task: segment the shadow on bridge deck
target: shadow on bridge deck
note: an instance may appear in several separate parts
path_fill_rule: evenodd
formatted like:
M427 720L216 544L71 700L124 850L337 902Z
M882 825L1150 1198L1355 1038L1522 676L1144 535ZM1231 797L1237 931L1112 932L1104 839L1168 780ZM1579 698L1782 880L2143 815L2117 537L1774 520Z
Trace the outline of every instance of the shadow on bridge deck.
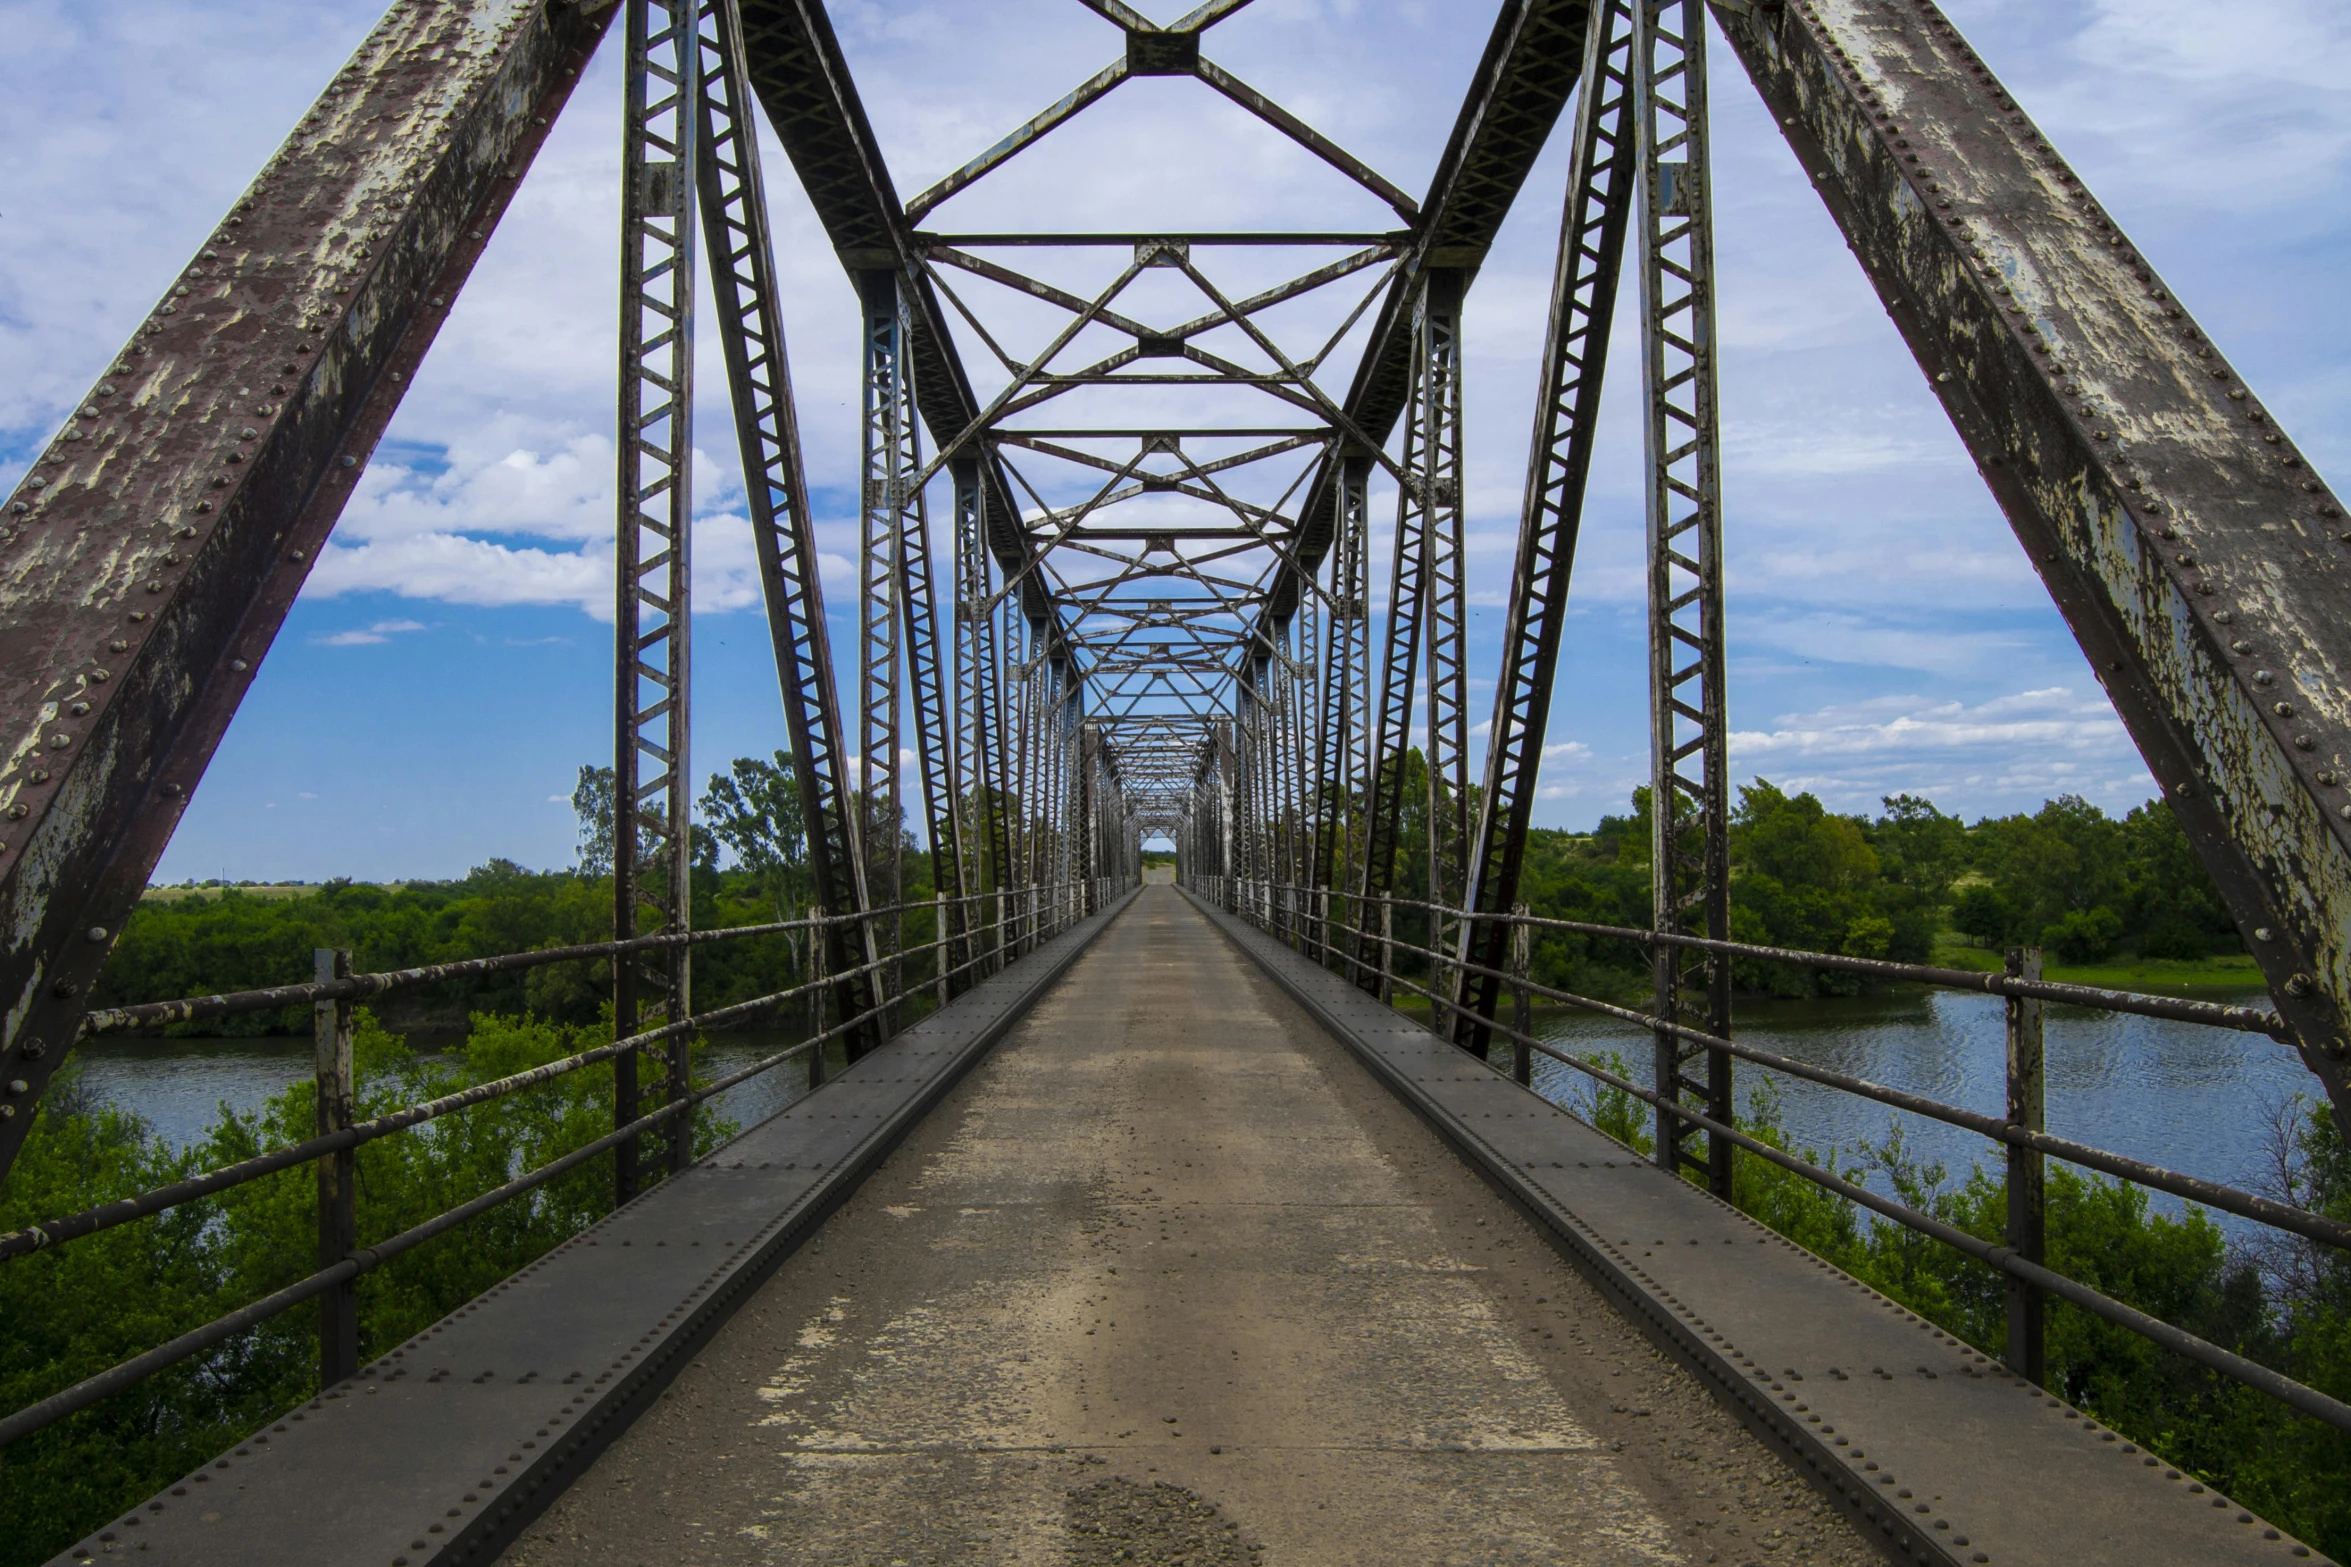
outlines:
M1218 1563L1859 1563L1878 1559L1850 1525L1562 1261L1535 1231L1171 888L1151 885L860 1190L711 1340L664 1394L506 1553L517 1567L580 1563Z

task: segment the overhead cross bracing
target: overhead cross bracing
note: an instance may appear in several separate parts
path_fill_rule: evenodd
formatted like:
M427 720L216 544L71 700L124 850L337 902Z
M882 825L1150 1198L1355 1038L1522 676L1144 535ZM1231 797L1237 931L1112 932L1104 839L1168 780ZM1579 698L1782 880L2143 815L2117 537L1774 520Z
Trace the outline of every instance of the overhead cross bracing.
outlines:
M1920 0L1506 0L1425 180L1379 167L1219 60L1239 0L1164 23L1086 0L1109 63L902 184L817 0L405 0L386 18L115 361L8 502L0 706L0 1166L68 1048L89 1033L314 1006L318 1136L0 1237L0 1258L31 1255L315 1163L318 1271L0 1419L1 1445L320 1301L322 1419L296 1416L214 1471L282 1528L443 1561L504 1539L1050 985L1123 917L1118 938L1161 971L1122 958L1078 1054L1103 1065L1135 1050L1211 1060L1246 1089L1225 1130L1321 1157L1262 1086L1270 1036L1218 1031L1243 988L1206 955L1247 956L1843 1501L1923 1560L2273 1558L2293 1545L2041 1391L2046 1296L2350 1432L2351 1405L2047 1266L2042 1159L2054 1159L2322 1243L2351 1245L2331 1217L2054 1135L2044 1125L2040 1008L2049 1003L2224 1029L2296 1048L2340 1103L2351 1004L2351 632L2342 504L1988 67ZM1712 30L1821 195L2210 870L2279 1009L2125 994L2042 980L2021 948L2005 976L1727 940L1732 886L1725 542L1707 70ZM101 963L458 290L598 46L623 60L612 941L356 975L319 954L318 981L83 1014ZM1596 925L1518 906L1613 325L1621 390L1638 386L1651 726L1648 926ZM771 924L695 932L692 767L694 326L714 322L819 907ZM1041 146L1071 146L1124 95L1165 89L1309 161L1361 220L1238 232L1228 222L1114 222L1048 200L985 208ZM477 974L611 960L613 1042L365 1123L353 1119L354 1003ZM1465 308L1506 213L1560 197L1557 256L1492 702L1470 666ZM1736 1038L1732 961L1996 995L2006 1000L2006 1117L1849 1076ZM2008 1163L2002 1243L1818 1166L1739 1125L1734 1061L1991 1139ZM610 1062L614 1124L550 1164L361 1249L354 1176L361 1145ZM2000 1273L2010 1307L2006 1369L1734 1213L1732 1149ZM357 1375L358 1278L591 1160L615 1153L615 1217ZM786 345L761 113L851 282L859 355L852 496L812 494ZM790 1062L829 1091L766 1123L723 1169L696 1157L694 1106ZM1537 939L1622 942L1653 956L1647 1011L1543 982ZM1064 1148L1137 1134L1118 1068L1020 1096ZM721 940L803 942L793 983L698 1011L691 953ZM807 1038L717 1083L692 1080L691 1032L807 1005ZM1537 1055L1650 1110L1650 1159L1534 1097ZM404 1376L439 1346L562 1347L574 1368L560 1413L552 1381ZM1654 1041L1629 1076L1534 1035L1537 996L1634 1025ZM315 1495L376 1503L435 1465L460 1503L347 1531ZM1111 1287L1097 1240L1169 1208L1164 1187L1114 1225L1086 1221L1069 1294ZM854 527L856 558L828 612L815 538L820 504ZM1176 842L1184 889L1128 901L1146 834ZM1155 1269L1148 1309L1214 1298L1215 1332L1247 1319L1181 1268ZM226 1552L246 1543L163 1497L133 1515ZM1267 1165L1203 1166L1196 1186L1263 1187Z
M2351 1094L2351 814L2341 504L1983 60L1921 0L1509 0L1494 20L1426 178L1381 167L1219 57L1242 4L1211 4L1165 23L1108 0L1069 13L1100 32L1101 62L908 179L892 168L824 8L812 0L408 3L391 10L10 497L9 649L0 991L28 1105L71 1045L90 983L419 363L595 48L626 51L630 310L619 393L622 627L614 721L624 845L615 928L683 935L691 748L690 322L715 315L818 893L841 1016L868 1017L905 955L897 908L902 810L969 957L969 900L1091 883L1164 831L1199 874L1302 889L1285 919L1346 929L1369 967L1368 902L1396 886L1406 809L1425 818L1425 885L1445 908L1492 915L1513 903L1551 707L1613 303L1633 297L1647 444L1656 899L1661 934L1709 940L1727 910L1724 637L1703 42L1711 28L1750 80L1901 333L2221 890L2307 1061L2338 1100ZM1507 214L1524 206L1543 149L1566 150L1561 236L1498 680L1490 707L1466 659L1463 308ZM1311 164L1344 199L1297 229L1099 215L987 199L1046 146L1079 147L1109 106L1142 91L1186 92ZM856 291L863 348L855 603L823 602L766 200L787 163ZM1491 1014L1499 929L1469 918L1445 932L1445 997ZM1655 976L1671 1026L1722 1037L1724 966L1692 957ZM1723 1062L1660 1037L1655 1083L1710 1116L1723 1110ZM650 1020L692 1007L688 970L628 974L615 1012ZM1670 1156L1722 1168L1668 1112ZM762 173L755 131L763 113L785 158ZM0 1156L24 1121L0 1114Z
M1315 580L1322 559L1301 524L1313 486L1347 446L1405 476L1345 407L1338 387L1362 379L1365 331L1393 305L1423 218L1419 201L1213 60L1213 27L1241 6L1208 6L1162 28L1123 7L1101 7L1118 59L898 209L853 93L828 73L833 110L788 109L778 126L851 270L894 262L912 333L929 344L957 397L923 404L932 449L909 468L910 491L968 462L990 552L965 558L954 611L958 626L981 627L1018 602L1030 624L1004 629L989 656L1029 663L1013 644L1037 637L1077 689L1127 801L1183 799L1215 754L1220 725L1259 745L1303 739L1314 627L1361 613L1361 592L1339 607ZM1108 233L1039 221L1017 233L957 231L954 202L1132 77L1185 77L1222 96L1383 204L1394 228ZM821 14L748 6L744 14L755 55L767 38L792 62L840 59ZM855 169L843 171L842 147L859 147Z

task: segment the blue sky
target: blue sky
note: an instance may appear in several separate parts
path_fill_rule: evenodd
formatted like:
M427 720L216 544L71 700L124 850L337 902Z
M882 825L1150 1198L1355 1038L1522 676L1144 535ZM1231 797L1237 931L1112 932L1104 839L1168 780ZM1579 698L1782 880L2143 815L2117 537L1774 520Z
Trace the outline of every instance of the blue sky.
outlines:
M479 268L194 800L157 877L447 876L497 854L544 866L571 860L570 783L580 764L610 760L610 442L619 96L609 53L587 77ZM1734 767L1856 810L1903 789L1969 814L2027 808L2063 789L2121 809L2152 792L2142 767L1855 266L1731 58L1713 62ZM1953 0L1947 9L2321 467L2340 471L2351 420L2342 262L2351 227L2351 13L2311 0L2177 0ZM0 480L13 480L378 14L351 0L0 0L0 136ZM939 227L1165 225L1174 213L1217 226L1386 225L1369 200L1188 81L1138 81L931 220ZM921 188L1112 58L1119 36L1071 0L832 6L902 191ZM1424 186L1490 23L1485 5L1261 0L1211 34L1210 52L1412 191ZM1579 827L1622 804L1646 770L1634 361L1612 379L1538 819ZM1472 295L1467 318L1474 671L1491 672L1516 516L1565 155L1564 136L1539 167ZM706 332L698 485L697 774L784 745L713 337ZM768 155L793 362L835 602L845 604L856 443L855 302L781 155Z

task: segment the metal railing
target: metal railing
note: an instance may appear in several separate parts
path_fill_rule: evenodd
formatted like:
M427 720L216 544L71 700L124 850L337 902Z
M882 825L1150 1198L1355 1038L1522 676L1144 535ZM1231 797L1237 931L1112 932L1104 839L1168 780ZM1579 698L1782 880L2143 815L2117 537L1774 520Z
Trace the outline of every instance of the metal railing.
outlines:
M2291 1039L2279 1015L2261 1009L2048 981L2039 977L2039 949L2012 948L2003 974L1989 974L1534 916L1522 905L1506 914L1476 913L1397 896L1354 897L1296 884L1202 876L1191 889L1392 1004L1399 989L1425 999L1442 1036L1457 1037L1462 1023L1510 1043L1512 1079L1531 1087L1533 1056L1539 1054L1719 1138L1909 1230L1941 1242L2007 1276L2007 1367L2039 1386L2045 1381L2044 1306L2054 1296L2344 1431L2351 1431L2351 1405L2125 1304L2045 1265L2044 1155L2338 1248L2351 1250L2351 1223L2045 1132L2042 1010L2053 1002ZM1531 937L1546 930L1648 946L1662 944L1811 969L2005 997L2007 1116L1991 1116L1691 1028L1675 1020L1539 983L1532 978ZM1612 1018L1807 1081L1985 1136L2002 1145L2007 1159L2005 1244L1996 1244L1881 1194L1534 1035L1531 1005L1537 998ZM1399 911L1428 916L1440 930L1502 924L1512 932L1509 968L1496 970L1467 960L1468 938L1454 951L1433 950L1396 934ZM1488 1017L1467 1003L1471 979L1492 980L1512 999L1511 1018ZM1426 985L1398 972L1398 954L1423 961Z
M93 1011L84 1023L84 1037L307 1004L313 1006L320 1135L142 1193L0 1235L0 1264L193 1202L306 1163L318 1165L320 1257L316 1272L0 1419L1 1448L307 1301L321 1299L320 1386L333 1386L357 1370L356 1280L394 1258L691 1112L706 1101L794 1061L806 1060L810 1091L825 1082L825 1045L887 1019L903 1002L929 991L941 1006L968 975L984 979L1109 903L1125 884L1105 877L912 902L858 913L829 915L820 910L795 920L514 953L387 972L351 974L348 950L320 949L319 979L306 983ZM692 1015L489 1082L357 1122L350 1118L355 1095L349 1044L353 1003L415 986L675 946L694 946L797 932L808 932L809 976L789 988ZM749 1021L797 1001L813 1002L812 1032L799 1042L704 1085L674 1084L666 1102L584 1145L391 1237L357 1248L353 1160L359 1146L700 1030ZM891 952L840 973L826 972L824 931L927 911L934 915L931 971L855 1013L827 1022L827 1001L846 978L899 973L908 952ZM980 913L951 936L945 916L952 904Z

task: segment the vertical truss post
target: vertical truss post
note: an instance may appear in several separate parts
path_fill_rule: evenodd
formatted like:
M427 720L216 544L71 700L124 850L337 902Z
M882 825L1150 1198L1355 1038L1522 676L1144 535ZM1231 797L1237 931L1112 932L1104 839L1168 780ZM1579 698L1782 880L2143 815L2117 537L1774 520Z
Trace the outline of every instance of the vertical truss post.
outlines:
M1418 682L1429 563L1428 533L1429 507L1435 493L1419 484L1426 434L1419 407L1426 391L1425 357L1416 351L1403 430L1401 469L1409 477L1399 488L1375 728L1367 790L1365 849L1356 884L1362 897L1386 896L1392 892L1411 724L1411 709ZM1435 280L1426 273L1412 307L1416 323L1425 318L1427 296ZM1367 934L1360 949L1367 970L1377 954Z
M1637 164L1632 82L1633 0L1607 0L1589 31L1522 514L1466 899L1472 910L1490 915L1515 904L1539 772L1589 470ZM1474 980L1475 1005L1456 1019L1455 1042L1483 1056L1490 1032L1477 1018L1495 1018L1499 983L1489 973ZM1470 926L1470 962L1489 972L1502 968L1503 926L1478 920Z
M816 548L778 295L773 250L736 0L701 0L698 195L717 321L727 368L759 573L794 761L814 902L821 909L858 912L868 907L859 855ZM826 947L825 968L839 976L836 1012L842 1019L867 1013L868 977L860 974L860 925L834 922L810 935Z
M1295 885L1295 853L1298 837L1297 801L1301 781L1298 769L1292 697L1295 684L1289 648L1296 625L1295 619L1279 629L1267 666L1268 694L1266 734L1274 851L1268 879L1284 886ZM1285 922L1279 934L1292 935Z
M986 540L985 487L978 458L958 458L950 464L956 523L956 580L957 680L962 731L958 748L968 772L969 809L966 819L966 891L981 889L980 856L984 847L988 853L987 885L1004 886L1011 861L1004 771L1003 678L996 623L988 605L991 565Z
M2044 1003L2037 999L2013 996L2006 999L2006 1118L2009 1124L2032 1132L2045 1131ZM2046 1262L2045 1167L2041 1151L2010 1144L2006 1149L2004 1242L2018 1259L2038 1265ZM2009 1274L2005 1280L2006 1362L2010 1370L2035 1386L2046 1385L2046 1299L2044 1289ZM2012 978L2036 980L2042 977L2042 951L2036 947L2014 947L2005 953L2005 971Z
M1396 837L1404 810L1405 751L1413 737L1413 694L1420 678L1420 616L1429 556L1420 508L1408 483L1396 490L1396 531L1387 563L1387 622L1382 627L1378 713L1371 740L1371 769L1364 788L1364 864L1356 870L1358 897L1387 897L1396 884ZM1420 448L1420 424L1408 417L1404 423L1404 470L1411 473ZM1366 932L1360 953L1367 971L1378 961L1378 945Z
M700 73L694 0L626 0L626 70L623 166L615 634L614 932L616 939L687 930L690 913L690 558L696 157ZM679 944L614 964L615 1036L639 1033L652 1017L675 1021L691 1014L689 949ZM640 1115L637 1051L616 1057L616 1125ZM662 1091L671 1100L686 1092L691 1040L681 1032L666 1044ZM615 1150L615 1200L629 1201L645 1178L637 1138ZM692 1118L680 1116L665 1131L669 1169L682 1169L692 1153Z
M1415 395L1408 416L1416 422L1418 463L1408 467L1418 492L1425 556L1426 708L1425 712L1428 825L1428 899L1435 907L1427 938L1432 952L1457 950L1462 926L1446 911L1463 909L1469 844L1469 793L1467 772L1466 617L1460 317L1464 278L1458 270L1433 268L1423 289L1415 331ZM1432 974L1432 991L1449 1000L1457 1000L1458 969Z
M321 1136L350 1129L354 1123L352 1003L347 997L314 1002L314 1125ZM319 1158L316 1165L317 1260L321 1270L345 1261L357 1247L356 1200L356 1149L347 1147ZM323 1391L355 1375L358 1369L359 1333L357 1283L352 1277L319 1296L319 1386ZM351 949L314 948L314 979L321 983L347 979L352 975Z
M897 906L904 894L901 848L902 822L900 771L902 707L901 630L912 609L902 601L906 513L912 502L912 479L919 466L908 333L896 273L870 269L857 275L863 315L863 424L859 562L860 736L859 780L865 872L869 894L881 908ZM880 972L876 986L885 996L896 994L902 914L874 922L874 943L888 966ZM895 1008L884 1008L881 1034L894 1033Z
M1325 642L1330 617L1316 593L1304 593L1299 612L1298 659L1287 694L1292 735L1298 817L1293 830L1292 869L1288 879L1301 886L1312 881L1317 872L1319 829L1327 787L1328 733L1319 722L1320 673L1328 662Z
M1099 723L1089 719L1080 724L1077 806L1078 831L1075 839L1081 855L1077 879L1083 884L1085 913L1097 912L1095 880L1103 874L1107 861L1103 841L1101 774L1103 761Z
M901 528L899 589L907 674L910 684L935 892L949 900L942 907L959 948L964 927L965 853L954 709L943 665L927 508L920 492L913 495L911 531ZM908 443L910 454L919 468L919 440Z
M1213 760L1218 816L1216 828L1218 837L1217 870L1223 889L1221 904L1230 912L1239 912L1232 898L1233 880L1242 874L1239 855L1240 817L1238 793L1239 769L1236 720L1222 720L1213 725L1215 754Z
M1328 744L1313 708L1318 672L1326 661L1321 643L1328 618L1315 594L1308 594L1298 609L1298 657L1281 689L1281 702L1291 736L1291 858L1280 877L1295 887L1314 880L1314 832L1321 817L1321 801L1328 790L1324 776Z
M1705 81L1705 13L1702 0L1639 0L1635 66L1643 157L1642 303L1645 344L1648 558L1652 730L1653 920L1658 931L1728 939L1726 724L1714 310ZM1731 1027L1729 960L1721 956L1659 944L1653 955L1656 1015L1724 1037ZM1731 1061L1723 1052L1693 1049L1662 1027L1655 1036L1655 1090L1666 1102L1689 1103L1726 1123L1732 1115ZM1703 1159L1689 1152L1697 1128L1660 1108L1654 1157L1667 1170L1699 1169L1716 1195L1730 1195L1731 1146L1711 1137Z
M1277 789L1273 773L1275 749L1272 733L1270 686L1272 677L1271 662L1260 653L1252 661L1252 682L1248 690L1248 746L1245 755L1248 768L1250 818L1250 877L1261 888L1276 877Z
M1041 786L1044 710L1045 659L1030 646L1021 662L1018 698L1015 790L1019 839L1017 886L1016 953L1026 952L1034 914L1034 896L1044 862L1043 794ZM1025 619L1019 623L1024 639L1030 629Z
M1332 560L1332 602L1322 679L1323 810L1317 825L1315 886L1343 891L1355 887L1354 868L1361 860L1360 824L1364 813L1360 792L1368 787L1371 751L1368 589L1368 479L1373 460L1365 454L1341 456ZM1360 907L1350 915L1342 908L1339 919L1360 928L1368 925Z
M1059 796L1062 816L1060 880L1063 884L1064 924L1070 923L1069 902L1074 895L1083 900L1076 887L1083 874L1084 783L1081 762L1081 746L1084 715L1083 689L1074 669L1065 672L1058 757L1061 769Z

